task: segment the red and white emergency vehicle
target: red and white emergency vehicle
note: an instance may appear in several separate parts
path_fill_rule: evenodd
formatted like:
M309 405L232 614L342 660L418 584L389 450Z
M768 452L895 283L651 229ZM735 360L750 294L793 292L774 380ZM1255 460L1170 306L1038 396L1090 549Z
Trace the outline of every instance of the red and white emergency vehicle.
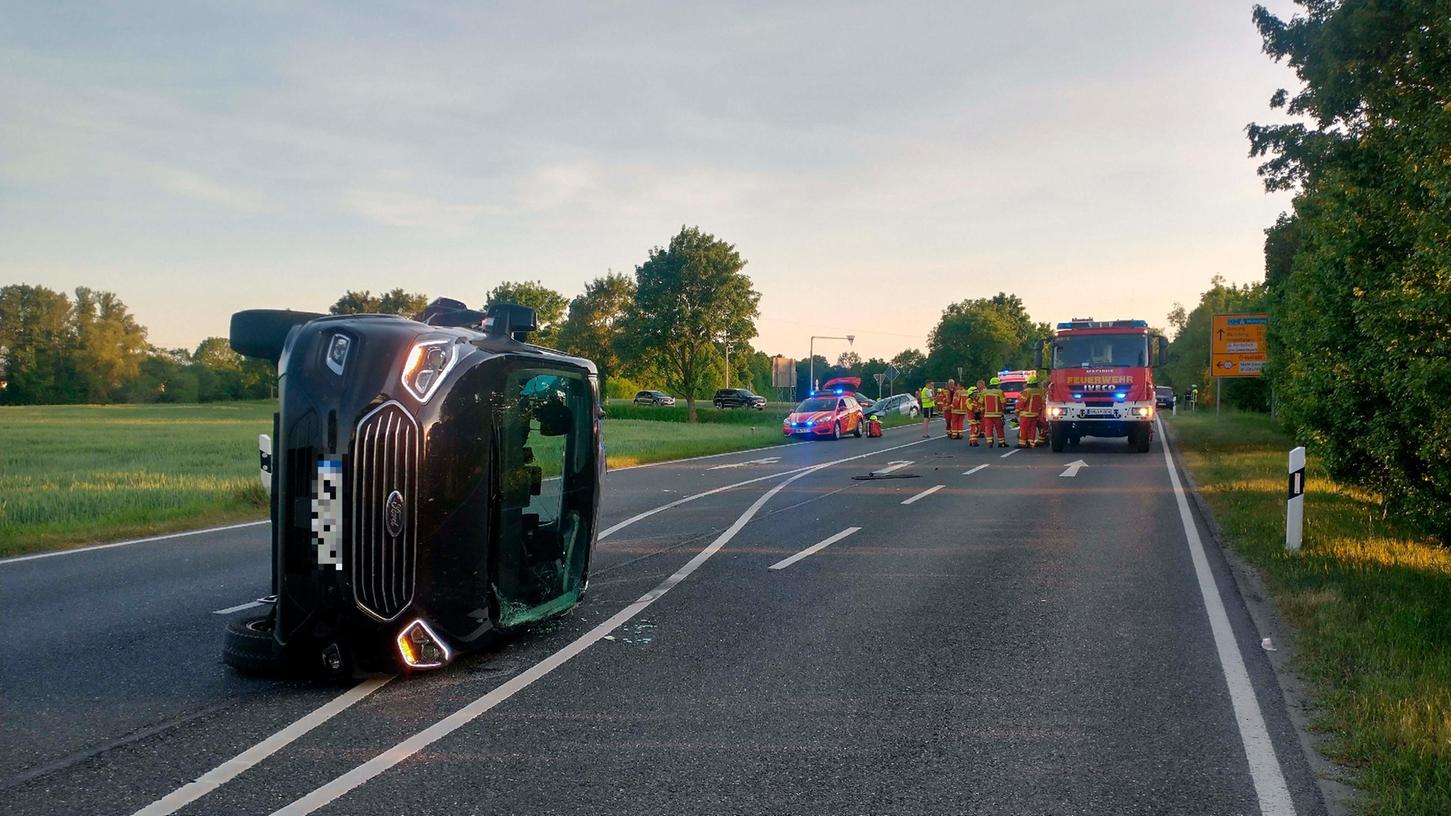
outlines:
M1016 413L1016 405L1021 391L1026 387L1028 383L1036 378L1036 371L1020 370L1016 371L1008 370L1003 370L998 373L999 385L1005 396L1007 413L1011 415Z
M1136 452L1148 452L1152 436L1156 399L1151 368L1164 363L1166 342L1142 320L1095 321L1090 318L1058 323L1050 343L1052 371L1046 399L1051 450L1061 452L1067 445L1077 445L1082 437L1126 437Z

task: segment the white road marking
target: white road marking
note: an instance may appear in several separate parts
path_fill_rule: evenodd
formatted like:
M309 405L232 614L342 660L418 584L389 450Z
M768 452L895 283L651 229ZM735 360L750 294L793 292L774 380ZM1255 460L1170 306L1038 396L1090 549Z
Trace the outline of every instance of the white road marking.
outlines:
M0 565L16 563L34 560L114 548L138 544L251 527L271 523L267 520L263 520L156 536L111 543L1 559Z
M1227 685L1262 816L1293 816L1295 810L1257 699L1214 578L1169 449L1161 420L1156 419L1165 459L1182 524Z
M802 470L764 493L717 538L661 584L566 646L440 721L278 810L270 816L306 816L325 806L402 762L482 715L561 666L639 614L694 572L740 532L769 500L790 484L810 474L835 464L881 453L876 452L812 466Z
M932 441L929 439L920 439L908 443L836 460L819 465L812 465L752 478L687 496L632 516L600 532L597 539L602 540L624 528L646 518L689 502L751 484L793 475L827 465L833 465L878 455Z
M973 474L989 467L989 464L982 464L977 466L976 466L967 471L963 472L964 477Z
M849 527L820 542L772 565L767 569L776 570L781 570L859 531L861 527Z
M183 808L218 788L380 688L394 678L386 676L367 679L296 721L213 769L197 779L136 812L133 816L167 816Z
M773 464L780 461L780 457L763 457L763 458L715 466L707 469L708 470L732 469L755 464Z
M902 505L910 505L921 499L931 495L945 487L946 486L940 484L927 489L901 502Z
M222 609L213 611L212 614L221 615L227 615L247 609L264 605L264 601L257 600Z
M1071 478L1075 477L1081 469L1088 466L1087 463L1080 459L1068 464L1063 472L1059 474L1060 478L1066 477Z
M910 466L915 463L909 460L890 461L887 467L871 472L877 476L888 474Z
M1021 448L1015 448L1003 454L999 458L1006 458L1018 452Z

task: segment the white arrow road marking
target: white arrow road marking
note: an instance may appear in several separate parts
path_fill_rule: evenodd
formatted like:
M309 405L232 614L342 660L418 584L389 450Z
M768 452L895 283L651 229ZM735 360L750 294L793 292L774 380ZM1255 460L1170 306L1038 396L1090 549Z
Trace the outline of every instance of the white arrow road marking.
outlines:
M946 487L940 484L925 490L901 502L902 505L910 505L921 499L931 495L936 492Z
M1163 452L1184 532L1225 679L1261 812L1265 816L1294 816L1295 809L1243 659L1206 555L1168 446L1162 421L1158 420L1159 438L1164 441Z
M861 529L860 527L849 527L839 533L835 534L820 542L770 566L769 570L781 570L853 534Z
M756 464L773 464L780 461L780 457L765 457L752 460L715 466L707 469L709 470L730 469Z
M989 467L989 464L982 464L962 473L963 476L971 475L984 469Z
M1080 459L1068 464L1063 472L1058 476L1071 478L1077 476L1080 469L1088 466L1087 463Z
M378 689L391 680L392 676L368 678L327 703L188 784L136 812L133 816L168 816L216 789L259 763Z
M877 476L888 474L912 465L915 462L906 460L896 460L889 463L887 467L871 472Z
M1021 448L1015 448L1003 454L999 458L1006 458L1018 452Z

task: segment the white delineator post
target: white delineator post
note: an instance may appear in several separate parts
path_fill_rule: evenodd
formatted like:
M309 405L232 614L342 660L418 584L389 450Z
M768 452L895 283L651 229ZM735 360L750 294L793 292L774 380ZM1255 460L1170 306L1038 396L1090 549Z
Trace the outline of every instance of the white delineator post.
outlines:
M1305 447L1296 447L1289 452L1288 463L1287 516L1285 546L1288 551L1298 551L1302 545L1305 465Z

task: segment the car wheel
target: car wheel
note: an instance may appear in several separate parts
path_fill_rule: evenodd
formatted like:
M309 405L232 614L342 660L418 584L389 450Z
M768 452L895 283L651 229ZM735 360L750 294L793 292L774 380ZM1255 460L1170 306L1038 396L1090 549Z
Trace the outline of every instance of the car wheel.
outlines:
M910 417L914 418L918 418L921 412L919 408L914 406L910 408L908 413Z
M223 662L243 673L252 674L274 674L279 672L287 665L273 636L274 621L272 613L265 616L230 621L226 627L223 646Z
M839 440L841 437L841 425L839 421L834 423L832 433L832 440Z
M865 423L865 418L859 418L853 432L853 436L860 439L863 435L863 426Z

